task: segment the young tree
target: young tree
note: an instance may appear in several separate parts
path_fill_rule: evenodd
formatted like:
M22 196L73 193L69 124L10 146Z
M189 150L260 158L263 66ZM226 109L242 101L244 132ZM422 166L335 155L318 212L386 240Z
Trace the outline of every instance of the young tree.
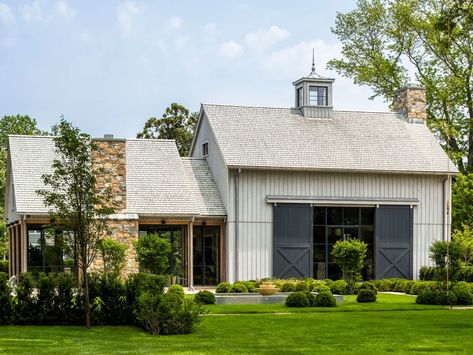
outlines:
M343 75L353 79L355 83L368 86L373 90L374 94L392 102L395 91L408 81L410 73L414 73L415 79L426 88L428 105L428 124L447 150L452 159L462 173L473 172L473 8L471 1L451 0L359 0L356 9L350 12L337 14L336 24L332 31L342 43L342 58L330 61L328 66Z
M452 189L452 226L454 230L462 230L464 225L473 228L473 173L467 174L458 175Z
M92 160L92 152L97 148L89 135L81 132L62 118L56 129L57 136L54 137L55 149L59 157L52 162L53 172L42 177L46 188L37 192L43 197L45 205L50 208L51 226L59 233L64 233L66 244L76 251L77 263L79 270L80 283L85 303L85 323L88 328L91 324L88 276L87 272L94 260L99 249L99 243L108 231L106 220L106 216L114 212L107 204L108 193L102 193L97 189L96 180L96 173Z
M127 247L126 245L115 240L111 238L105 238L100 241L99 246L101 253L103 262L104 274L107 276L118 277L123 269L125 262Z
M181 156L187 156L189 153L192 141L194 131L198 118L198 113L190 113L188 109L181 105L173 102L170 107L168 107L162 117L163 118L151 118L146 122L143 131L137 134L137 138L158 139L175 139L179 152Z
M350 288L351 293L354 293L356 282L361 279L361 273L367 253L367 244L357 239L348 239L344 241L337 241L333 247L332 254L336 262L342 270L344 279L346 280Z
M452 235L452 240L456 242L460 245L461 259L464 265L464 266L468 267L473 265L473 229L466 225L464 225L462 229L457 229Z
M169 265L169 257L171 250L171 245L167 237L156 234L142 235L135 244L136 252L136 258L139 263L141 269L154 274L164 274L168 271Z
M454 281L458 275L461 268L462 256L462 246L459 242L454 240L450 241L442 241L440 240L433 243L429 249L431 258L438 270L437 278L447 284L447 280Z

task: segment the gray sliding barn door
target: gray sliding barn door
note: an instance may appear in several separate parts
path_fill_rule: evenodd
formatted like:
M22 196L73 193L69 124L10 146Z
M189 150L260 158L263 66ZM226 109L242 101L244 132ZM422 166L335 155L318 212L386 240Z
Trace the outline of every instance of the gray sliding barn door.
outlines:
M413 215L411 206L380 206L376 210L376 219L375 223L376 233L376 279L389 278L402 278L411 279L413 274L412 271L412 246L413 224Z
M312 207L309 205L301 205L281 204L273 207L273 277L282 278L299 277L312 277Z

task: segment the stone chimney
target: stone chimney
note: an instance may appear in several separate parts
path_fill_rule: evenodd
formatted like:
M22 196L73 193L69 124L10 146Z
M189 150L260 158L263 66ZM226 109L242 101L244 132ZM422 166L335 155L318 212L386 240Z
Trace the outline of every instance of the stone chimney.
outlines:
M393 104L393 109L395 112L402 113L407 120L412 123L425 123L427 119L427 113L426 109L427 105L426 98L426 89L417 84L407 84L407 85L395 91L395 96Z
M97 179L97 186L99 190L109 189L111 195L110 207L114 207L117 214L126 210L126 140L114 138L112 135L105 135L104 138L93 139L98 149L93 152L93 162L94 168L100 170Z

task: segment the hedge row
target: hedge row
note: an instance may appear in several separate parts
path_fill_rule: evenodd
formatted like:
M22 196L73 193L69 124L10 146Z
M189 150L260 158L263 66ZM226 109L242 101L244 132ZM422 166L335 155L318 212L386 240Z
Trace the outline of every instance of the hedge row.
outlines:
M427 281L431 281L438 280L441 274L440 268L434 267L424 267L426 266L420 268L419 272L419 276L420 280ZM459 271L454 277L456 281L461 281L473 283L473 267L462 267Z
M195 324L199 322L203 313L201 307L193 302L185 300L182 287L178 286L169 287L168 294L164 294L164 287L169 277L143 273L138 273L131 276L124 281L118 278L114 278L96 274L89 274L89 285L91 305L91 320L93 325L124 325L135 324L143 327L153 334L173 334L190 332ZM47 274L41 273L36 277L29 273L20 274L19 281L14 289L8 280L6 273L0 273L0 324L59 325L77 325L84 324L85 308L84 296L75 285L73 278L69 273Z

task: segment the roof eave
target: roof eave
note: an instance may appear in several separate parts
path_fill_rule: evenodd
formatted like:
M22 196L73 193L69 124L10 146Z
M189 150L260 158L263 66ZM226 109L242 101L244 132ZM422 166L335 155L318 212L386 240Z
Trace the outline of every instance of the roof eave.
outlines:
M261 170L288 171L320 172L347 173L360 173L383 174L399 174L422 175L448 175L453 176L461 174L458 170L454 171L432 171L388 170L362 169L330 169L307 167L280 167L264 166L232 165L228 165L229 169Z

